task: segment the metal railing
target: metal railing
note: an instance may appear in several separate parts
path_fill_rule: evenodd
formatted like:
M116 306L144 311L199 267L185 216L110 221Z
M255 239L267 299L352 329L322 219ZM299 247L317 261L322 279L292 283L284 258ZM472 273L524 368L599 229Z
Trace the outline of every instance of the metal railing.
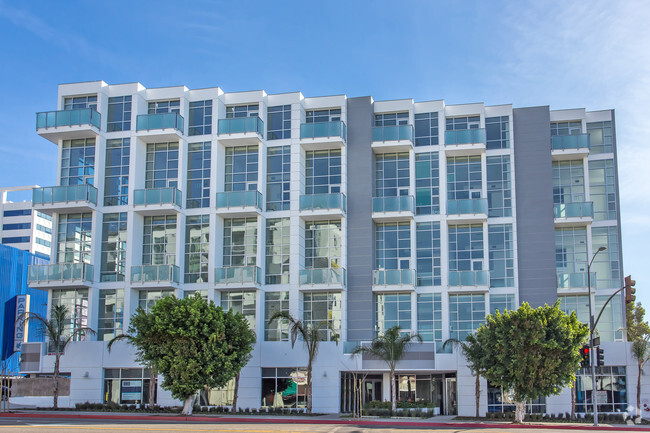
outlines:
M346 268L321 268L301 269L299 273L299 285L346 285Z
M488 204L487 199L463 199L459 200L447 200L447 214L450 215L477 214L488 214Z
M259 134L263 137L264 135L264 122L258 117L244 117L240 118L236 118L218 119L218 135L228 134L247 133L251 132Z
M347 134L347 129L346 124L342 121L334 121L332 122L322 122L301 124L300 129L300 139L306 139L321 138L340 137L346 140Z
M86 201L96 205L97 203L97 189L93 186L89 184L83 184L79 185L60 186L33 188L32 193L32 203L41 205L59 203L83 201Z
M160 282L179 283L180 279L180 270L178 266L172 265L140 265L131 267L131 282L134 283Z
M588 280L586 271L581 273L557 273L557 283L558 289L588 289ZM596 289L596 273L591 271L591 283L592 289Z
M469 286L473 287L478 286L489 286L489 271L485 270L477 270L475 271L450 271L448 275L449 279L449 286Z
M28 271L28 283L46 283L58 281L85 281L92 282L94 269L93 265L82 263L56 263L58 264L36 265L29 266Z
M373 212L414 212L415 206L414 196L407 196L378 197L373 197Z
M70 126L90 125L100 129L101 121L101 114L94 109L90 108L84 108L86 109L63 110L58 111L40 112L36 113L36 130Z
M327 194L316 194L300 195L300 210L339 209L346 211L346 196L342 193L331 193Z
M136 131L151 130L158 130L172 128L184 133L184 119L180 114L171 112L173 113L164 113L152 114L138 115L136 119Z
M412 125L396 125L392 126L380 126L372 128L372 142L397 141L413 141L414 133L414 129Z
M381 269L379 270L373 270L373 285L414 285L415 279L415 271L412 269Z
M559 218L592 217L593 219L594 213L593 202L576 202L574 203L570 203L554 204L554 217Z
M590 149L590 134L576 134L572 135L559 135L551 137L551 144L552 150L580 149Z
M475 129L459 130L453 130L445 131L445 145L477 144L486 144L486 136L485 129L481 128L473 128Z
M256 266L244 266L240 267L221 267L215 268L215 284L261 284L261 269Z
M174 187L166 187L164 188L160 188L140 189L134 190L134 206L163 205L169 204L177 206L182 206L182 192Z
M218 192L216 195L216 208L245 207L255 207L261 210L263 202L263 198L261 192L257 191L232 191L230 192Z

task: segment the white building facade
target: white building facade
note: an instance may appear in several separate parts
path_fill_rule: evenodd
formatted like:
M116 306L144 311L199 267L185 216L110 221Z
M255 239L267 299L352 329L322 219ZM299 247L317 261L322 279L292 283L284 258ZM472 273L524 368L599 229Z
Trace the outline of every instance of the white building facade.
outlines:
M52 227L52 216L33 210L31 201L13 199L13 196L23 193L30 195L33 188L38 188L38 184L29 186L7 187L0 187L0 243L24 250L43 258L49 258L51 251Z
M240 407L304 406L305 349L298 343L292 350L286 325L266 322L273 312L283 310L307 322L329 321L339 332L341 343L323 342L314 367L314 411L343 412L350 410L352 372L368 373L363 387L365 401L390 399L387 366L375 361L348 355L354 347L395 325L424 337L398 366L398 395L401 400L431 402L441 414L474 414L474 381L459 352L441 348L448 338L462 338L482 324L486 314L528 302L535 307L561 299L564 311L576 311L580 320L588 321L587 263L600 246L605 246L592 265L593 301L598 308L623 284L614 111L552 110L547 107L518 108L478 104L446 105L444 101L416 102L412 100L374 101L371 97L349 98L344 95L308 98L299 93L269 95L262 91L226 93L219 88L192 90L182 87L147 89L138 83L118 85L89 82L59 86L57 111L37 113L37 133L58 146L58 186L34 189L34 209L53 216L52 265L30 270L30 285L49 291L50 305L67 304L75 314L72 326L92 326L98 336L71 344L62 359L62 370L71 376L71 392L60 404L111 401L129 404L146 400L148 374L133 359L133 349L124 343L108 354L105 342L128 328L129 318L139 305L148 310L161 296L198 293L217 304L243 313L258 336L252 359L242 372L239 393ZM624 334L624 303L619 295L609 303L598 326L607 365L600 368L596 396L602 412L626 411L635 400L635 372ZM531 403L530 411L558 413L570 410L570 392ZM499 390L482 381L481 412L506 410ZM232 387L201 394L201 405L228 405L232 398ZM591 380L579 375L578 412L591 400ZM54 357L43 353L42 360L26 372L37 375L52 372ZM158 404L177 404L166 391L157 389ZM24 397L25 403L45 404L46 398Z

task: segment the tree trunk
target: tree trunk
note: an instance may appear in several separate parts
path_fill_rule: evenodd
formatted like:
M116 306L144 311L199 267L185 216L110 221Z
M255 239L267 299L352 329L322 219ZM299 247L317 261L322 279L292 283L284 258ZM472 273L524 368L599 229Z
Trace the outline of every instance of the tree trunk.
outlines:
M476 408L475 415L477 419L479 416L480 393L480 377L478 373L476 373L475 392L475 402Z
M239 385L240 373L238 372L235 377L234 389L234 393L232 407L232 411L233 413L237 411L238 390Z
M515 405L515 416L514 423L518 424L523 423L525 415L525 411L526 407L525 402L516 402Z
M312 412L312 362L311 355L310 357L307 370L307 413L311 414Z
M636 407L637 405L636 414L637 417L641 417L641 401L640 397L641 387L642 365L642 364L641 360L638 360L638 375L636 393L637 393L636 398Z
M195 394L190 395L192 396L187 397L187 399L185 400L183 409L181 413L182 415L186 415L187 416L192 415L195 398Z
M58 409L58 380L60 364L60 354L57 348L57 352L55 358L55 362L53 376L54 383L53 392L53 407L55 410Z
M157 376L156 370L152 368L150 369L149 396L149 409L153 409L155 405L155 395Z
M571 390L571 420L575 420L575 416L576 398L576 388L577 384L575 379L573 383Z
M391 367L390 376L391 395L392 407L392 412L396 411L396 396L395 375L395 369Z

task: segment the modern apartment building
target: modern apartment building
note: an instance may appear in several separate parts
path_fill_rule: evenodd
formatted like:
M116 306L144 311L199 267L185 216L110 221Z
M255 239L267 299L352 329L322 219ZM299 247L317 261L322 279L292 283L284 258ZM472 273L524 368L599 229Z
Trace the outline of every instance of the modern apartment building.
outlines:
M424 337L398 366L397 393L401 400L432 402L442 414L474 414L474 381L459 352L441 347L448 338L462 338L482 324L486 314L528 302L535 307L561 299L562 308L588 321L587 263L600 246L608 248L596 256L592 268L593 301L598 308L623 282L614 111L552 110L547 106L522 108L476 104L446 105L444 101L415 102L411 99L376 101L371 97L304 97L300 92L270 95L262 91L227 93L218 88L188 90L185 86L147 89L139 83L112 85L99 81L58 86L57 111L37 113L37 133L58 146L57 186L34 189L33 208L54 218L52 264L30 269L30 285L49 291L49 305L66 304L75 313L70 327L87 325L97 330L97 336L70 345L62 359L62 371L71 374L70 393L60 404L88 401L130 403L147 400L148 374L133 360L133 349L124 343L107 353L106 341L125 330L136 307L150 308L161 297L173 294L180 297L197 292L219 305L243 312L258 338L252 358L240 377L239 403L242 407L303 406L306 354L300 343L292 350L286 324L266 322L275 311L286 311L310 324L325 320L338 330L342 342L324 341L314 368L314 410L321 413L350 410L352 371L366 374L363 387L365 401L389 399L389 375L384 363L350 354L353 348L395 325ZM635 370L625 341L622 297L617 295L607 307L598 326L607 366L599 368L596 398L602 412L625 411L634 399ZM507 410L501 390L482 381L481 412ZM566 412L571 396L567 389L561 395L531 402L530 411ZM201 405L229 405L234 390L230 387L201 393ZM578 379L578 412L593 398L591 381L581 372ZM41 362L29 372L36 375L52 372L53 358L44 350ZM158 404L176 404L168 392L157 389Z
M23 193L31 193L32 188L38 188L38 184L29 186L9 187L0 188L0 243L27 251L39 257L49 259L51 251L52 219L50 215L33 211L31 201L23 200L12 200L14 195L18 196Z

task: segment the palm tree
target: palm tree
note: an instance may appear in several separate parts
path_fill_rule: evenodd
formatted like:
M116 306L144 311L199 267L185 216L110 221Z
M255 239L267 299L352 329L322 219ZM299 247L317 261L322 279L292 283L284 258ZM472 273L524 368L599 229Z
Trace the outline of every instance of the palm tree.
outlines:
M461 341L455 338L450 338L443 343L442 348L445 349L450 344L454 344L460 346L462 352L468 363L468 367L475 377L475 416L479 418L480 392L480 376L482 375L483 371L481 367L481 359L483 352L477 340L474 338L472 333L466 337L465 341Z
M319 322L314 325L310 323L306 324L295 318L285 311L278 311L271 316L269 320L269 324L278 319L283 319L289 321L292 349L299 335L304 343L308 353L307 378L307 412L312 413L312 365L318 353L319 345L320 341L327 341L327 329L331 330L332 334L332 340L338 344L339 336L334 329L331 323L324 321Z
M155 405L155 390L156 384L157 372L154 366L145 362L141 362L150 370L149 387L149 403L148 401L149 408L153 408ZM109 341L107 347L109 354L111 350L113 345L113 344L119 341L126 340L127 343L136 346L136 342L137 340L135 336L128 334L122 334L117 336L116 336Z
M418 334L402 334L398 325L385 331L383 335L376 336L369 346L358 346L353 350L352 355L363 353L379 358L386 362L390 370L390 386L391 392L392 410L396 411L396 402L395 371L397 363L402 359L415 339L421 343L423 338Z
M71 342L80 338L85 338L86 334L94 335L95 331L88 327L76 327L68 336L66 330L66 322L71 320L67 306L63 305L54 305L51 310L50 316L49 320L41 315L30 312L26 312L16 321L24 326L26 321L34 320L40 324L49 342L51 349L54 349L55 360L53 376L54 383L53 396L53 408L58 409L58 383L60 364L60 358L63 354L67 345Z
M644 339L633 341L631 350L633 356L637 361L638 368L637 389L637 399L636 403L637 409L636 411L637 417L641 417L641 379L643 367L650 359L650 335L646 335Z

